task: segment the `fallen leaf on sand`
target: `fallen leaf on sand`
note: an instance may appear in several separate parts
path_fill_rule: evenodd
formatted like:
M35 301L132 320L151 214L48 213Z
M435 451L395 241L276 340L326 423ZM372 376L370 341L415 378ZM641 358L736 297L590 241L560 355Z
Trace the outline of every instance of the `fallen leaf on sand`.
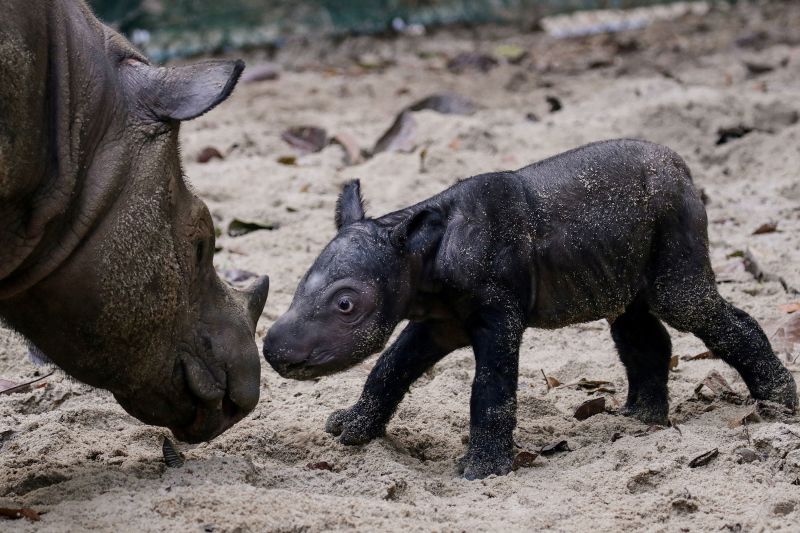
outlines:
M616 393L616 389L611 382L602 380L589 380L582 378L575 384L579 389L585 390L589 394L597 392L600 393L608 393L612 394Z
M282 156L278 157L277 162L280 164L289 166L293 166L297 164L297 157L295 156Z
M800 345L800 312L794 312L779 321L777 325L773 326L769 339L772 345L774 350L780 353L792 354L796 347Z
M30 381L20 384L6 380L0 380L0 395L27 392L32 389L41 387L47 385L45 384L34 385L52 375L54 371L49 372L49 373Z
M305 467L311 470L320 470L333 471L333 465L326 461L319 461L321 462L308 463Z
M645 430L641 430L634 433L633 434L634 437L641 437L649 435L653 433L661 431L667 428L666 426L655 424L648 426Z
M278 225L274 223L250 221L247 221L235 218L229 223L227 232L229 236L236 237L260 230L273 230L277 229Z
M669 366L669 370L674 370L678 367L679 361L679 357L677 356L672 356L670 359Z
M376 143L372 151L372 155L382 152L410 152L414 150L415 146L414 138L417 127L417 123L410 111L406 110L399 114L391 126L381 137Z
M512 465L512 470L517 470L520 468L527 468L533 466L534 462L538 456L538 453L534 453L525 451L522 451L517 454L514 459Z
M554 377L546 375L543 369L542 368L541 372L545 380L546 385L548 390L559 386L561 383L559 380Z
M332 136L331 143L341 145L345 152L345 165L353 165L361 163L363 160L361 150L355 138L347 132L340 132Z
M781 305L780 304L779 308L782 312L790 314L795 312L800 311L800 302L795 302L787 304Z
M32 509L28 508L0 508L0 517L13 520L17 520L22 518L26 518L31 521L35 522L40 520L40 514Z
M280 75L280 66L274 63L263 63L250 66L247 67L240 78L243 83L250 83L264 81L271 81L279 79Z
M688 356L682 356L681 359L685 361L689 361L709 359L714 359L717 357L710 351L706 351L694 355Z
M546 96L546 101L549 107L549 111L552 113L559 111L563 109L563 105L560 99L554 96Z
M202 149L198 154L196 159L198 163L206 163L212 159L216 158L220 160L224 158L220 151L213 147L208 146Z
M605 397L597 397L599 398L594 398L582 403L574 412L574 418L580 421L587 419L590 417L598 414L604 412L605 408Z
M557 442L542 446L542 447L539 451L539 455L546 456L551 455L560 452L571 451L568 444L567 440L562 440Z
M529 53L522 47L512 44L502 44L495 47L494 54L505 59L510 63L517 64L523 60Z
M476 104L470 99L455 93L437 93L429 96L418 101L407 108L408 110L413 111L431 110L443 114L472 115L477 109Z
M694 468L706 465L718 456L719 452L717 448L704 453L696 457L689 462L688 465L690 468Z
M761 419L757 412L755 404L739 413L727 423L731 429L751 423L755 423L760 421Z
M778 223L776 222L769 222L761 225L753 231L752 235L758 235L772 233L777 231Z
M322 150L327 144L328 140L326 130L312 126L296 126L288 129L282 133L281 138L290 145L295 148L304 153L313 153Z
M489 55L476 52L462 52L447 62L447 69L454 73L460 74L469 70L476 70L485 73L496 67L498 63L497 59Z
M755 76L773 71L775 68L775 66L768 63L752 61L742 61L747 70L750 75Z
M725 379L716 371L711 371L700 384L695 387L695 394L702 398L709 396L703 392L704 387L711 391L712 397L716 397L724 401L736 404L741 404L744 400L740 395L733 390Z

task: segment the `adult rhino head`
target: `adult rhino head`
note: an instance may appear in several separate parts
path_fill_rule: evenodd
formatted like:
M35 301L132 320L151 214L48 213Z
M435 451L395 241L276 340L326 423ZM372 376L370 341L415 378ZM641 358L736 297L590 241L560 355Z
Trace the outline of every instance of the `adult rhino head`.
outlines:
M229 96L244 66L240 61L216 61L169 68L155 67L120 36L97 21L84 3L72 0L10 0L3 3L0 30L0 317L70 375L91 385L109 390L129 413L147 423L169 427L180 440L195 442L211 439L244 417L255 406L259 396L259 355L254 342L255 325L267 298L268 280L260 277L248 291L234 291L219 279L213 267L214 227L207 207L191 191L183 177L178 146L178 124L208 111Z

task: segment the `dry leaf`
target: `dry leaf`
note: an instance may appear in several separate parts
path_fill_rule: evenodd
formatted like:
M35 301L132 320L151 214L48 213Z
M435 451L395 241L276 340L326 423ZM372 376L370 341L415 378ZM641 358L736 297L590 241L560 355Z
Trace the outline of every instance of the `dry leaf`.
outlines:
M587 419L590 417L598 414L604 412L605 408L605 397L600 397L592 399L585 401L574 411L574 418L580 421Z
M535 461L538 456L538 453L526 452L528 451L522 451L517 454L514 459L512 465L512 470L517 470L520 468L525 468L532 467Z
M227 232L229 236L234 237L245 235L245 234L260 230L274 230L278 228L278 223L273 223L265 222L247 221L235 218L229 223Z
M447 62L447 69L454 73L462 73L469 70L476 70L485 73L496 67L498 63L497 59L489 55L476 52L465 52L459 54Z
M581 378L575 385L580 389L584 389L588 394L597 393L607 393L612 394L616 393L616 389L611 382L602 380L588 380Z
M206 163L212 159L216 158L219 159L225 159L221 153L218 149L209 146L202 149L198 154L196 158L198 163Z
M541 369L541 372L545 380L546 385L548 390L557 387L561 384L559 380L554 377L546 375L543 369Z
M753 231L752 235L758 235L772 233L776 231L778 226L778 222L769 222L761 225Z
M34 522L40 520L40 514L32 509L28 508L0 508L0 517L13 520L24 518Z
M689 462L688 465L690 468L694 468L706 465L718 456L719 452L717 448L715 448L696 457Z
M670 358L669 365L669 369L670 371L674 370L678 367L679 361L679 357L677 356L673 356Z
M331 143L341 145L345 152L345 165L355 165L360 163L364 160L358 143L354 137L348 133L344 132L340 132L332 136Z
M663 430L667 427L665 426L655 424L649 426L644 430L638 431L633 434L634 437L642 437Z
M779 308L782 312L790 314L795 312L800 311L800 302L792 302L794 303L784 304L779 306Z
M408 107L408 110L412 111L431 110L443 114L470 115L474 114L478 108L472 100L458 94L452 93L440 93L431 95L420 100Z
M53 370L47 374L25 383L19 384L5 380L0 380L0 395L27 392L33 389L45 386L46 384L33 385L52 375L55 371Z
M504 58L511 64L519 64L529 53L522 47L512 44L502 44L495 47L494 52L496 55Z
M557 112L563 109L563 105L560 99L554 96L546 96L546 101L548 105L549 109L551 113Z
M322 150L328 142L327 133L324 129L312 126L300 126L290 128L282 133L281 138L290 145L295 148L304 153L313 153Z
M312 470L320 470L333 471L334 467L329 462L325 461L319 461L321 462L309 463L305 467Z
M780 321L774 328L772 333L769 338L774 350L781 353L792 354L796 347L800 346L800 313L795 312L789 315Z
M297 157L295 156L280 156L277 160L278 163L284 165L291 166L295 166L297 163Z
M730 420L729 420L728 424L731 429L750 423L755 423L760 421L761 419L757 412L757 407L754 405L737 414L737 416Z
M566 440L560 441L543 446L539 451L540 455L546 456L554 454L558 452L571 451Z
M744 399L732 389L725 379L716 371L711 371L700 384L695 387L695 394L703 398L702 389L704 387L708 388L715 396L724 401L737 404L743 403Z
M279 79L280 75L280 66L274 63L261 63L263 64L249 65L244 71L240 79L244 83L250 83L264 81L273 81Z
M390 127L381 137L376 143L372 151L372 155L382 152L412 152L416 146L414 140L417 124L411 111L405 110L398 115L393 123Z
M682 356L681 359L685 361L689 361L709 359L715 359L716 357L714 353L709 350L695 355L689 356Z

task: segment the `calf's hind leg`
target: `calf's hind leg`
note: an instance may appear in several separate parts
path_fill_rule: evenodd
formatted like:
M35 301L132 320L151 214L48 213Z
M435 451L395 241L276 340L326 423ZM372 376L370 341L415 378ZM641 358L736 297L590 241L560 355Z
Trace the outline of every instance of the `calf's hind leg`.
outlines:
M672 221L675 229L663 234L654 266L652 282L648 291L648 303L655 314L675 329L692 333L704 342L708 349L740 373L754 399L776 401L795 410L798 402L795 379L775 355L765 333L754 319L722 298L717 289L714 275L709 261L707 239L705 235L705 218L701 206L695 205L695 214L689 213Z
M709 287L703 296L688 298L684 291L675 291L667 300L660 315L671 326L682 331L689 331L702 340L715 355L737 370L745 382L753 398L781 403L795 410L798 403L796 384L793 377L776 356L767 337L757 322L744 311L735 307L721 297L714 287Z
M636 418L647 424L666 424L668 420L668 394L667 387L669 363L671 355L671 343L669 335L659 320L650 313L646 303L641 299L636 299L611 325L611 334L626 370L628 381L628 397L622 413Z

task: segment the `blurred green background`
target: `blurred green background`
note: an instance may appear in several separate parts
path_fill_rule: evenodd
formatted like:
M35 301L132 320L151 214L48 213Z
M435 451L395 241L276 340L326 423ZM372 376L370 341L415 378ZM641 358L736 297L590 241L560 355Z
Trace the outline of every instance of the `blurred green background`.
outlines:
M374 0L170 0L89 0L99 17L127 35L156 61L162 61L175 57L275 44L288 37L348 33L375 33L417 24L428 26L457 23L505 22L530 27L543 16L583 9L616 9L670 3L675 0Z

